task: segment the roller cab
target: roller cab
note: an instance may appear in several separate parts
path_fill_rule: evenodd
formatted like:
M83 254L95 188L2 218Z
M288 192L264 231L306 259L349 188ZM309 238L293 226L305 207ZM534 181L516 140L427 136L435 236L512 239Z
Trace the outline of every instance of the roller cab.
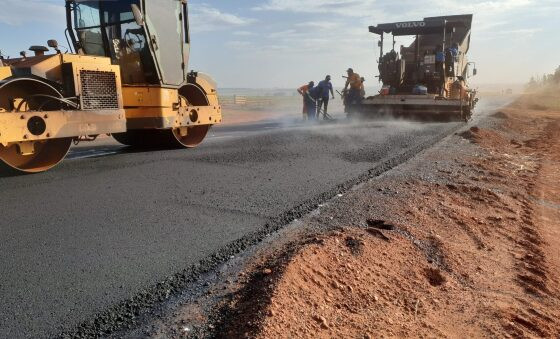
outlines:
M98 1L67 1L68 22L72 27L71 38L78 53L101 55L110 58L113 64L120 66L123 83L122 89L127 128L125 132L112 134L116 140L126 145L141 147L194 147L202 142L211 126L222 122L221 108L218 102L216 84L209 76L198 72L188 71L190 44L188 9L186 1L124 0L118 2Z

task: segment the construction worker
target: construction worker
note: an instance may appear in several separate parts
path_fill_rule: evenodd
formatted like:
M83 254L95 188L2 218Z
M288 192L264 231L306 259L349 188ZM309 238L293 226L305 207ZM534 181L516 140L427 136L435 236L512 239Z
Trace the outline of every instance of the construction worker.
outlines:
M333 87L331 81L331 76L327 74L326 79L318 83L319 94L317 112L317 118L320 119L320 113L323 108L323 119L326 120L328 116L329 93L333 99L335 98L334 93Z
M438 93L443 96L444 95L445 73L445 54L441 45L436 46L435 63L435 68L437 73L439 74Z
M451 76L455 76L455 62L457 62L457 60L459 52L457 43L453 43L446 51L445 56L446 73L448 77Z
M345 106L358 103L360 101L361 95L362 86L363 86L361 78L359 74L354 72L352 68L349 68L347 71L348 77L343 91L346 95L345 96Z
M303 120L307 120L308 118L308 109L307 105L308 99L307 99L310 88L311 90L314 86L314 82L310 81L308 84L304 85L297 89L297 91L303 98L303 107L302 112L303 116Z
M445 56L442 45L438 45L436 49L435 60L436 73L437 72L439 72L441 77L443 77L444 70Z
M456 62L459 54L459 45L455 42L453 42L451 47L450 50L451 53L453 57L453 61Z
M306 104L308 116L308 120L316 120L317 116L317 109L318 111L317 104L318 100L321 96L321 89L318 87L309 87L309 88L305 96L306 100Z

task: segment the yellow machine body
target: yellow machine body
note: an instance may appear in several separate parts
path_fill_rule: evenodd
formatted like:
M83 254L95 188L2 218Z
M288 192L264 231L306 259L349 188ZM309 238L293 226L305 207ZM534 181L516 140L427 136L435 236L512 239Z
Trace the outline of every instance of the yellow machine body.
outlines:
M151 86L123 86L123 94L127 123L129 129L165 129L203 125L212 125L221 123L222 119L221 110L218 100L216 90L208 84L202 84L199 80L199 85L205 86L211 94L207 95L208 101L208 105L202 106L194 106L182 100L177 89Z
M222 116L215 86L211 80L200 73L192 77L193 83L188 83L179 88L168 88L150 85L142 86L122 85L120 67L112 64L110 58L69 54L56 54L9 60L9 66L0 67L0 158L9 170L34 173L50 169L65 157L72 140L82 140L104 134L114 134L116 139L126 144L137 145L176 146L194 147L203 140L209 126L222 122ZM157 130L168 131L169 136L163 141L152 134L146 135L137 132L145 131L150 133ZM61 95L62 90L73 93L74 101L66 105L67 99ZM127 135L131 130L136 132L136 139L124 139L118 135ZM28 98L30 94L39 98L47 98L34 103ZM194 134L194 141L189 139L189 133ZM38 165L36 158L44 158ZM53 103L48 97L56 97Z
M11 68L6 66L2 66L1 68L0 66L0 80L2 80L11 76L12 76L11 69Z
M66 138L122 132L126 131L126 121L123 106L119 66L112 65L109 58L64 54L41 56L11 61L10 76L4 78L0 85L0 110L0 144L5 147L20 142ZM55 109L41 110L39 106L32 110L25 101L25 95L48 95L61 98L57 85L68 88L80 98L85 109ZM28 128L31 120L41 119L45 127L41 133L36 133ZM106 86L104 96L113 95L111 102L100 104L95 103L103 97L98 92L102 89L94 87ZM91 80L96 76L102 76L102 81Z
M190 44L187 1L123 0L116 2L66 0L67 30L75 53L61 53L55 40L50 40L47 45L56 50L56 54L45 55L49 48L41 46L31 46L35 56L3 60L0 69L0 174L6 171L34 173L50 169L65 157L73 141L89 141L103 134L111 135L122 144L139 147L194 147L202 142L211 126L221 123L222 117L215 83L208 75L194 72L187 73Z

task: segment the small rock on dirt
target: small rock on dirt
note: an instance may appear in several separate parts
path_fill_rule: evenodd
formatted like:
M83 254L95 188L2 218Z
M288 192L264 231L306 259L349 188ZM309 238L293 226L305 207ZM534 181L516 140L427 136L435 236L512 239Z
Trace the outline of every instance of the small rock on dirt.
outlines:
M314 315L314 320L315 320L320 324L322 328L328 328L328 323L326 319L322 316L316 315L315 317Z

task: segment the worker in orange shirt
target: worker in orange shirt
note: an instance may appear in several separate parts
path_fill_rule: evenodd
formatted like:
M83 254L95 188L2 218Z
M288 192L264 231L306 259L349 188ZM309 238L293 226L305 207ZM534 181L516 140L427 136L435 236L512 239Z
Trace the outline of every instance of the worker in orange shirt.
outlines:
M348 77L344 89L343 93L345 93L345 105L347 106L351 104L355 104L359 102L361 97L361 94L363 83L359 74L354 72L352 68L349 68L347 71Z
M299 94L303 97L303 112L302 110L303 116L303 120L307 120L308 118L308 101L309 103L308 95L309 91L314 88L314 81L311 81L307 84L302 86L298 89L297 90Z

